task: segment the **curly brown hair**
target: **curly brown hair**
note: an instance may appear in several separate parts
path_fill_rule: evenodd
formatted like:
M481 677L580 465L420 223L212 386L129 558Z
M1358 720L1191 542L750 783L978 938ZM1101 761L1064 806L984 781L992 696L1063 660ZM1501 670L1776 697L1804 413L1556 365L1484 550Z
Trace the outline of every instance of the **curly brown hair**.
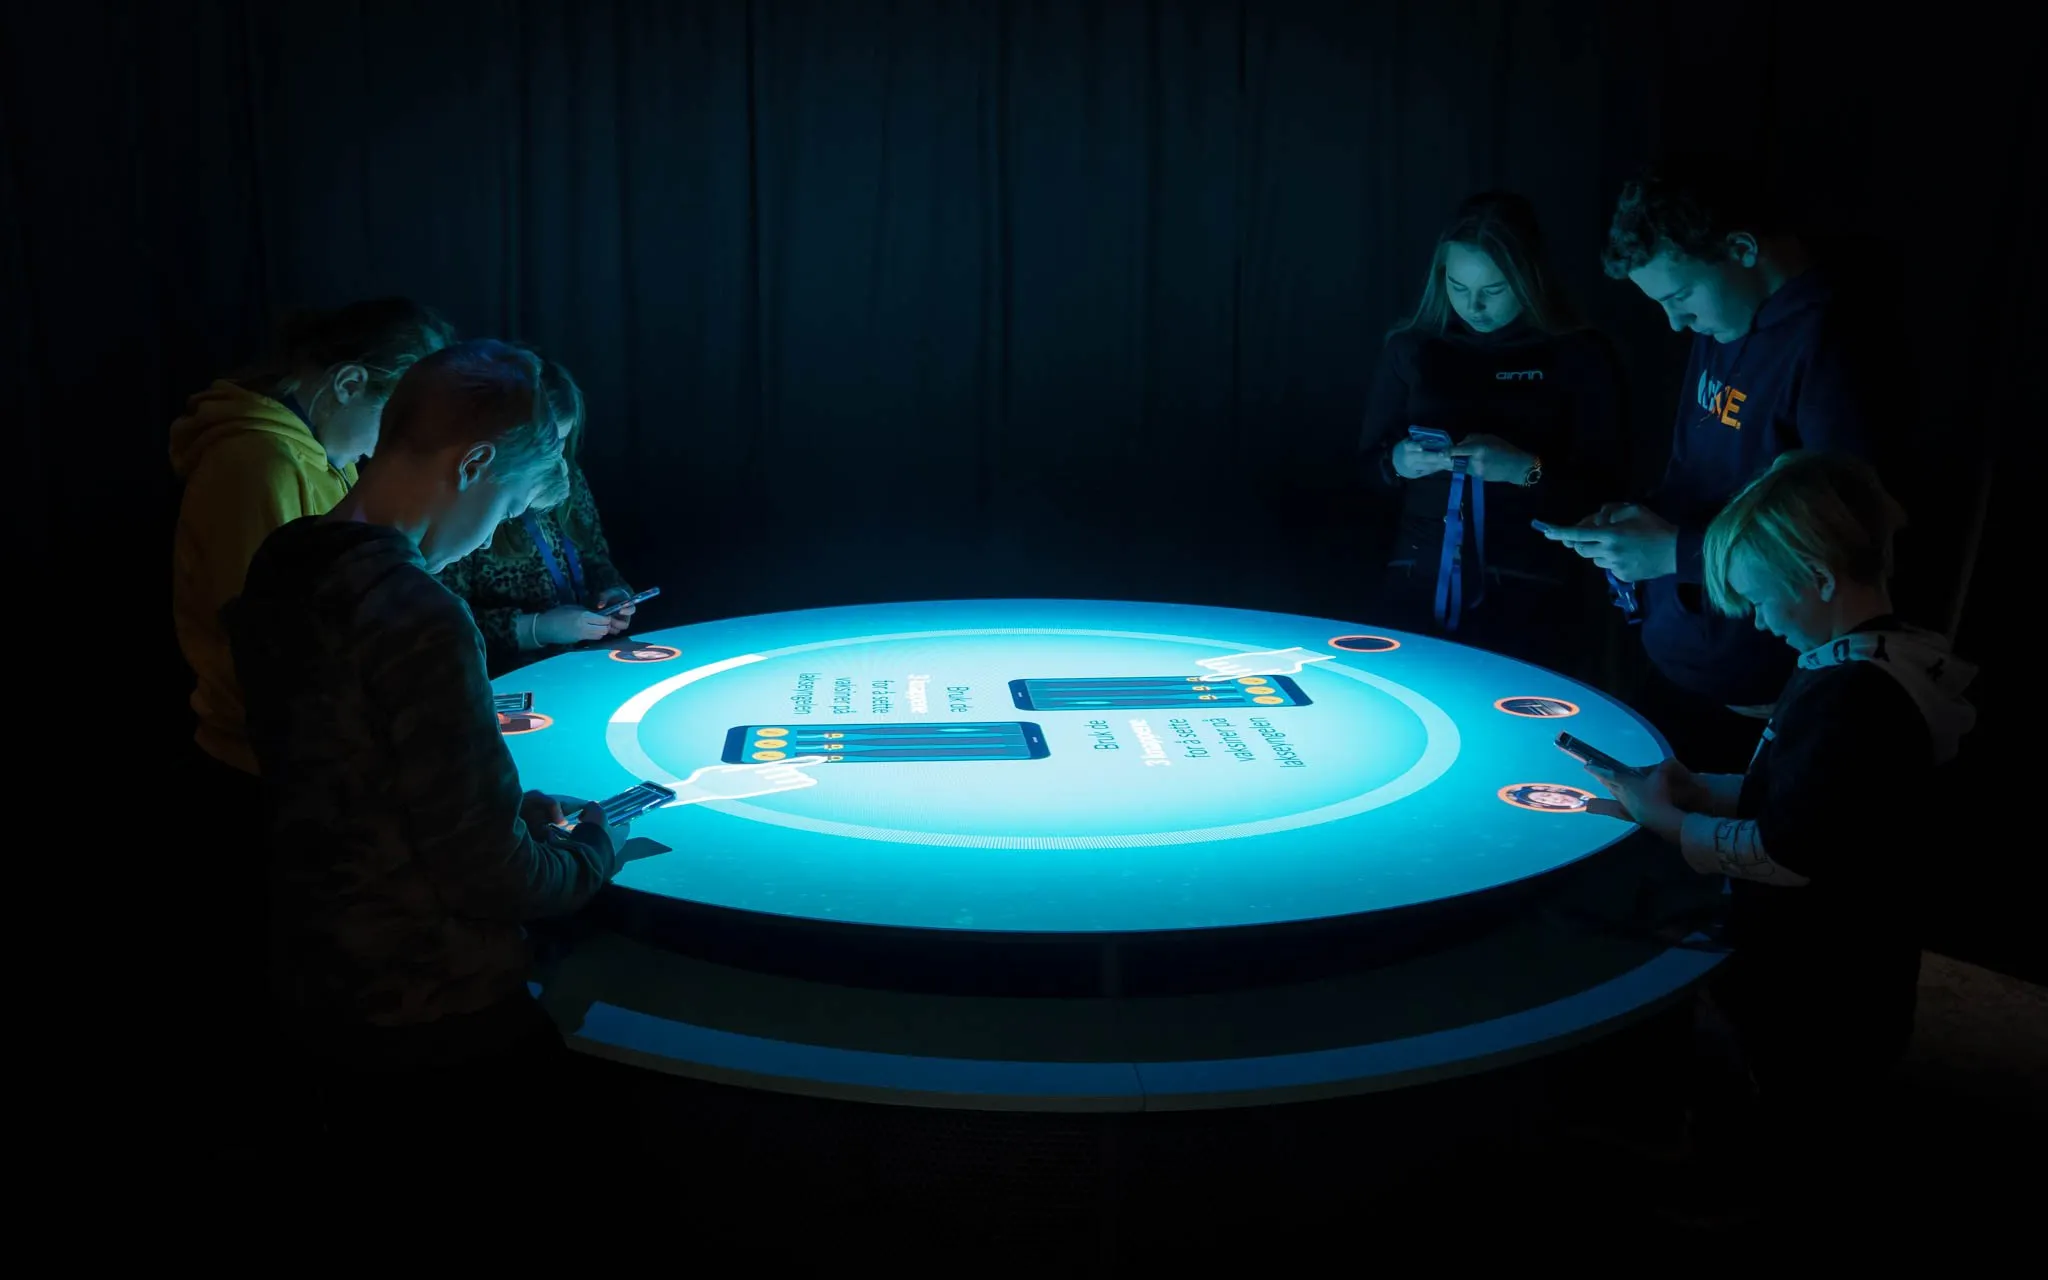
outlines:
M1780 204L1755 167L1727 154L1688 153L1670 155L1628 179L1619 195L1603 252L1603 268L1609 277L1621 280L1667 250L1706 262L1721 257L1731 236L1743 232L1760 238L1784 229Z

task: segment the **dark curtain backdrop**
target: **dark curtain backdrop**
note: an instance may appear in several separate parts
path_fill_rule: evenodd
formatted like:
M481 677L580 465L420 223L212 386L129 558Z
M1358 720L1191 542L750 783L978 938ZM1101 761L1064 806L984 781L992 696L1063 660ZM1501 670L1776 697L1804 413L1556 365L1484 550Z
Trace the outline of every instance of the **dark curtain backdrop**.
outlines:
M1922 613L1940 627L1972 546L2004 424L2032 428L2041 327L2041 8L1965 1L1905 14L1832 3L1446 0L1340 4L1293 0L739 0L28 4L0 13L0 244L13 404L11 508L54 583L123 583L120 607L159 618L170 499L163 436L185 395L256 348L282 308L401 291L435 303L468 332L524 337L563 357L585 381L591 409L587 464L621 560L635 582L666 587L657 621L863 600L1035 592L1152 597L1358 615L1365 561L1351 446L1380 335L1414 300L1435 229L1462 195L1490 185L1522 189L1540 208L1569 287L1628 359L1639 478L1661 465L1684 347L1633 288L1599 276L1597 252L1618 182L1658 144L1746 144L1805 207L1812 232L1862 270L1899 341L1892 392L1918 404L1917 546L1946 566ZM1980 657L2008 653L1992 613L2018 592L1975 592L1962 631ZM1992 538L1976 578L2002 587L2024 571ZM2026 471L2008 466L2001 495L2024 503Z
M1957 512L1940 532L1958 556L1987 448L2039 319L2013 277L2033 256L2015 233L2040 221L2036 9L1957 5L1898 29L1801 4L1141 2L758 0L754 3L79 3L5 15L7 313L28 396L19 443L38 482L19 505L32 531L58 529L84 484L152 513L163 509L162 433L186 393L257 346L281 308L399 290L435 302L468 332L523 336L564 357L585 381L592 408L588 467L634 579L666 585L671 616L966 591L1076 591L1342 606L1354 428L1380 333L1412 302L1434 230L1458 197L1489 184L1523 189L1543 212L1572 291L1629 356L1644 476L1660 461L1682 346L1632 288L1599 277L1596 251L1618 180L1658 142L1722 138L1756 147L1827 232L1882 266L1915 340L1898 391L1920 397Z

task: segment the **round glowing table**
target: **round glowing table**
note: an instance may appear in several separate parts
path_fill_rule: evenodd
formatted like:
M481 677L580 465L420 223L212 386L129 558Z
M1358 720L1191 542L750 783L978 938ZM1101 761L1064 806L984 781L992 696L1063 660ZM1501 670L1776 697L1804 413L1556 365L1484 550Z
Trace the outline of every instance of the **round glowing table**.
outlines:
M1633 712L1584 685L1510 659L1426 637L1307 617L1107 601L951 601L827 609L705 623L555 657L496 682L530 709L504 718L525 785L595 799L648 780L675 790L675 801L633 823L633 835L669 848L625 867L598 915L605 923L545 965L542 997L585 1049L689 1074L849 1096L1064 1108L1197 1105L1373 1088L1546 1051L1673 999L1707 970L1714 954L1584 923L1640 915L1646 894L1697 893L1648 849L1617 849L1636 829L1605 811L1593 781L1553 744L1560 727L1627 762L1660 759L1664 744Z

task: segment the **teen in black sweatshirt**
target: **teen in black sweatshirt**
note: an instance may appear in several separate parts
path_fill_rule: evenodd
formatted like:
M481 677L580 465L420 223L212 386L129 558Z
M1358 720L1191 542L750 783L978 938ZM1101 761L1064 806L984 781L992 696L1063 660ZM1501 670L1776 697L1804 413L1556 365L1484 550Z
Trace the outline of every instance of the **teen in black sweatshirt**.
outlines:
M1533 210L1518 195L1487 193L1468 199L1439 238L1418 310L1386 342L1367 404L1360 446L1375 485L1391 494L1398 514L1396 532L1374 617L1388 626L1440 633L1553 667L1573 668L1587 652L1582 624L1601 609L1598 598L1565 572L1530 521L1570 522L1614 482L1622 394L1617 362L1604 339L1576 322L1549 269ZM1411 439L1411 426L1443 431L1454 444L1447 453L1432 451ZM1464 466L1458 529L1446 522L1458 461ZM1471 489L1484 484L1484 529L1480 529ZM1459 552L1454 571L1445 568L1447 537Z
M1719 616L1706 605L1701 557L1703 531L1725 503L1783 452L1820 449L1876 461L1878 431L1863 393L1873 384L1833 289L1797 239L1785 233L1752 181L1730 181L1720 164L1694 161L1647 173L1625 186L1610 232L1605 265L1610 276L1629 279L1663 308L1673 329L1696 333L1681 390L1669 463L1659 488L1643 503L1609 502L1575 528L1551 535L1639 590L1642 642L1658 677L1637 702L1664 732L1714 769L1740 769L1793 669L1793 654L1740 619Z

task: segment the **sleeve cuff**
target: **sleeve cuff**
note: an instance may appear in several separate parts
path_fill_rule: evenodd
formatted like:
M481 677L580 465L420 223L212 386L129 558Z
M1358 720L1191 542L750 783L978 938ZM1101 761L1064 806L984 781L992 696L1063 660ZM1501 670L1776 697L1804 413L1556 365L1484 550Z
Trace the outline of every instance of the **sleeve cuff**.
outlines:
M1716 842L1717 829L1727 820L1709 814L1687 813L1681 821L1678 844L1684 861L1696 872L1709 875L1721 873L1721 867Z
M1675 571L1677 579L1682 583L1699 584L1704 582L1703 549L1705 526L1681 524L1678 529L1676 542Z
M1393 468L1390 449L1384 448L1377 451L1375 462L1375 474L1382 485L1389 488L1398 488L1402 483L1402 478Z

